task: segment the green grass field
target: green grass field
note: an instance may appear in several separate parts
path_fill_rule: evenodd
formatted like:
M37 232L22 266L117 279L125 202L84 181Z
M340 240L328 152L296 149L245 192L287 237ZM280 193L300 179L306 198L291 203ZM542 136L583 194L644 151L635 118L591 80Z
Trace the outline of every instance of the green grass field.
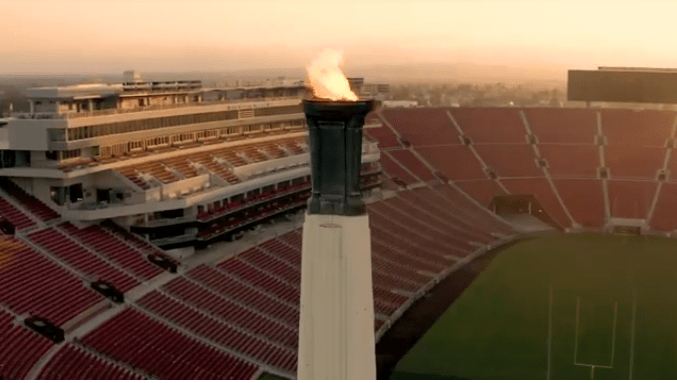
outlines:
M275 375L267 373L263 373L258 379L259 380L289 380L286 378Z
M501 253L398 364L392 374L393 379L470 378L477 379L629 379L677 379L677 240L659 238L631 237L597 234L576 234L563 236L538 238L521 242Z

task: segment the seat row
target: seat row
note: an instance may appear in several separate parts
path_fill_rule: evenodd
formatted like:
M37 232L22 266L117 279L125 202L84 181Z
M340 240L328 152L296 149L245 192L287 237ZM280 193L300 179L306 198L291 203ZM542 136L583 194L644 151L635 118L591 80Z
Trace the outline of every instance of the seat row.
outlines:
M13 316L5 312L0 310L0 378L7 380L16 380L25 379L33 366L49 349L53 344L51 341L18 324L13 321Z
M214 347L192 338L131 308L127 308L88 334L82 339L82 343L107 356L162 379L172 379L181 380L188 379L211 380L250 379L256 371L256 366Z
M83 274L91 281L97 281L102 280L111 284L124 293L141 283L128 274L105 262L96 255L83 247L53 227L30 233L27 237L29 240L38 245L74 269Z
M218 162L218 158L227 161L229 165L236 167L266 161L273 158L281 158L289 154L301 154L306 151L298 144L305 142L306 137L294 137L280 140L243 144L231 147L203 151L195 153L174 156L167 159L147 162L126 166L116 169L120 173L146 191L152 186L141 178L141 174L151 174L163 183L171 183L179 180L175 171L183 178L194 177L198 175L196 168L190 163L203 165L211 171L215 173L231 184L241 181L230 171L229 167Z
M57 226L89 247L96 251L102 256L118 264L135 275L143 280L148 280L160 274L162 269L151 263L144 256L144 254L128 245L125 241L106 231L97 225L93 225L80 229L69 223L64 223Z
M26 192L8 179L0 176L0 187L9 195L26 209L44 222L50 221L60 217L60 215L50 208L44 203Z
M16 207L9 201L1 197L0 198L0 219L6 219L17 229L21 230L35 225L35 221Z
M245 306L226 298L182 277L173 280L164 286L163 290L177 299L212 314L233 325L289 347L297 347L298 335L294 328L279 323Z
M206 265L202 265L190 271L186 276L191 280L194 281L219 294L243 305L253 308L272 317L276 318L290 326L294 327L298 324L299 314L298 306L292 304L286 303L268 292L260 290L243 282L236 278L220 272L214 268Z
M67 344L59 350L41 370L38 379L57 380L137 380L144 379L145 376L132 371L112 361L101 358L82 348L72 344Z
M11 237L0 237L0 302L6 305L15 312L22 315L29 315L33 314L47 318L57 325L61 325L81 312L102 300L102 296L85 286L81 280L62 267L40 254L23 242Z

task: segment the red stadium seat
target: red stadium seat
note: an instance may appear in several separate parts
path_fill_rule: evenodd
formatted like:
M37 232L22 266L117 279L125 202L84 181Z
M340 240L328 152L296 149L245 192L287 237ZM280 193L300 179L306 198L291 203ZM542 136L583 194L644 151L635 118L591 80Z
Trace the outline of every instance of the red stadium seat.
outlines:
M677 194L677 184L673 183L663 183L661 187L655 209L649 223L651 227L658 230L671 231L677 229L677 200L675 197Z
M145 377L120 364L101 358L82 348L71 344L67 344L58 351L41 370L38 379L49 379L88 380L133 380L144 379Z
M667 149L660 147L642 147L631 145L610 145L605 147L605 163L609 170L613 179L640 179L651 180L656 179L658 170L663 168L665 158Z
M570 145L548 144L539 144L538 146L541 157L547 160L549 172L553 178L597 178L597 170L600 166L600 160L599 147L594 145Z
M475 144L492 143L507 144L526 143L526 137L527 133L523 122L519 114L519 110L514 108L454 108L449 110L459 125L465 135L471 139Z
M466 193L470 195L472 198L483 206L488 207L492 199L497 196L506 195L505 191L493 180L485 179L484 180L466 181L461 181L456 183L457 186Z
M82 341L86 346L128 365L148 372L152 375L161 379L202 379L211 380L250 379L256 371L257 367L219 349L190 337L134 309L127 308L84 337ZM125 339L122 344L119 339ZM182 314L179 310L175 314Z
M664 147L666 139L670 136L671 130L675 122L676 113L669 111L644 110L640 111L617 109L605 109L601 111L602 127L603 134L607 137L609 145L620 145L624 144L628 145L639 146Z
M530 126L531 130L538 138L539 144L546 144L550 143L561 144L587 144L591 145L595 143L594 137L598 135L597 124L597 111L590 109L548 108L525 108L524 111Z
M458 132L447 114L446 108L387 108L380 111L385 120L389 123L415 147L433 145L459 144Z
M486 179L487 175L484 171L479 161L467 146L461 145L447 145L449 146L425 147L421 147L416 149L433 167L440 171L449 179L454 181L461 180L473 180Z
M633 218L646 219L652 202L656 194L657 182L653 181L619 181L609 180L608 185L609 200L611 217L616 218Z
M552 188L545 178L536 178L534 179L505 179L501 181L511 194L518 195L533 195L545 210L548 215L556 221L561 227L571 227L571 221L565 212L560 202L554 193Z
M538 168L535 160L536 156L531 145L523 144L511 144L509 145L474 145L475 149L486 165L493 169L497 176L502 177L536 177L543 176L542 170Z
M553 181L565 205L576 222L585 227L590 227L599 228L604 226L605 220L605 210L602 184L602 180L562 179L557 179Z

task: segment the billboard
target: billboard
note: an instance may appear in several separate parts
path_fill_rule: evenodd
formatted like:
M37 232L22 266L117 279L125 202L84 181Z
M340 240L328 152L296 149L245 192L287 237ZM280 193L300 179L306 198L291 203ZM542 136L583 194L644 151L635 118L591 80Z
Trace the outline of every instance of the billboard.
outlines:
M644 70L568 70L568 101L594 101L617 102L646 103L677 103L677 71L655 70L648 69Z

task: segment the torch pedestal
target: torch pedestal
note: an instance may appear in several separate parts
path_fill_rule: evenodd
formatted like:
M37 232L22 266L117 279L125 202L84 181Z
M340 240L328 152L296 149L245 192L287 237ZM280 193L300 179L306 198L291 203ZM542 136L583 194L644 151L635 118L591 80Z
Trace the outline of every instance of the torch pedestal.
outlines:
M298 373L298 379L376 379L376 372L370 231L368 218L360 187L360 177L363 127L366 114L373 108L373 101L335 102L305 100L304 105L309 131L311 162L312 195L309 201L303 232Z
M307 214L303 230L301 305L298 379L321 379L325 380L346 379L376 379L376 372L370 231L367 215L352 216L319 215Z

